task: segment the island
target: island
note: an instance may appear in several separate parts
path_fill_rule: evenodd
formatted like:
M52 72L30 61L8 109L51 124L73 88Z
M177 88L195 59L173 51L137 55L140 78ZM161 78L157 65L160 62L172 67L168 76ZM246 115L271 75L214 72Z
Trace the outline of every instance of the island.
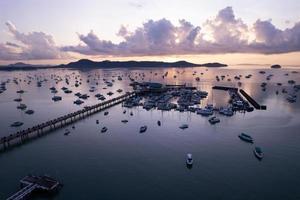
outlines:
M215 62L211 63L200 64L196 64L185 61L170 62L154 61L112 61L108 60L100 61L94 61L87 59L82 59L75 62L71 62L67 64L53 65L55 66L45 65L33 65L19 62L19 63L12 64L4 66L0 66L0 70L4 71L23 70L30 70L54 68L70 69L80 69L103 68L148 68L153 67L151 68L165 67L167 68L172 67L227 67L227 65L225 64Z

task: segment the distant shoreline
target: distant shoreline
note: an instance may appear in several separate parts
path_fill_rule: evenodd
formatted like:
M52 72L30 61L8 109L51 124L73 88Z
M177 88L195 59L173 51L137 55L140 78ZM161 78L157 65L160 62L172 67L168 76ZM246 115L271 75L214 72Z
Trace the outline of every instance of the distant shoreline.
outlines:
M51 69L102 69L125 68L158 68L183 67L181 68L188 67L209 67L214 68L225 67L229 66L227 64L217 63L217 62L201 64L196 64L184 61L171 62L151 61L107 61L109 60L97 62L87 59L83 59L78 61L65 64L50 66L33 65L22 63L11 64L11 65L0 66L0 71L5 71L28 70Z

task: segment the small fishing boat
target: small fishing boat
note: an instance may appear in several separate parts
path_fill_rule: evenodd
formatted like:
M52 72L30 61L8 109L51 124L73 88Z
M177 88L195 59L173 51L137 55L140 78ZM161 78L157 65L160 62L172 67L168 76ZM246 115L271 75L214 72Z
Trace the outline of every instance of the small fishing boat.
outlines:
M70 134L70 131L67 129L65 129L64 135L66 136Z
M192 154L188 153L187 155L186 162L187 166L192 166L193 165L193 161Z
M251 136L244 133L242 133L238 136L241 140L251 143L253 143L253 138Z
M183 130L189 127L188 126L187 124L184 124L179 127L179 128Z
M34 113L34 111L32 110L28 110L24 112L29 115L30 115Z
M25 123L21 122L17 121L18 122L13 122L15 123L11 124L11 127L18 127L23 125Z
M109 112L107 111L105 112L104 113L105 116L109 114Z
M260 147L255 147L254 150L254 154L260 161L263 157L263 153Z
M147 130L147 126L143 126L141 127L140 128L140 133L142 133L146 131Z
M99 120L96 120L96 124L99 124Z
M129 121L127 120L121 120L122 123L127 123Z
M157 122L158 126L161 126L161 122L158 120Z

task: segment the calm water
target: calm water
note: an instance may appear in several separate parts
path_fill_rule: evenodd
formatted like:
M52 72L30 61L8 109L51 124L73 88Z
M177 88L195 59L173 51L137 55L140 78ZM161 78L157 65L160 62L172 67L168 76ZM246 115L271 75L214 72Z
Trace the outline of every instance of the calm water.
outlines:
M64 128L21 146L0 154L0 199L4 199L19 189L19 180L29 173L36 174L48 174L64 182L64 187L53 199L198 199L234 199L239 200L278 199L293 200L300 199L300 122L300 107L299 100L292 104L286 101L286 94L281 93L282 87L291 92L292 87L287 81L292 79L300 84L300 73L291 73L294 69L264 69L267 74L259 74L260 69L240 68L229 67L221 69L191 68L147 69L125 69L80 71L76 70L49 70L6 72L0 72L0 81L17 78L21 80L17 86L13 81L7 84L7 90L0 95L0 136L8 135L19 129L9 127L13 121L23 121L22 129L98 102L93 94L99 93L106 94L109 90L115 93L112 97L119 95L116 90L120 88L126 91L131 90L127 76L130 75L138 80L142 79L141 73L145 73L144 81L155 81L172 84L188 83L208 92L209 96L201 104L213 103L217 106L225 106L229 98L226 92L212 91L211 87L216 84L221 85L236 86L235 75L254 75L249 79L241 78L242 87L259 102L268 106L267 111L256 111L249 113L238 113L231 117L219 116L222 122L213 126L209 124L208 118L188 112L182 113L175 111L164 112L155 110L147 111L140 107L131 109L124 115L121 105L110 108L108 117L99 113L76 123L69 136L64 136ZM75 92L88 93L91 86L98 88L85 103L79 106L73 104ZM19 104L12 100L20 96L16 91L21 89L26 91L21 97L28 108L36 112L29 116L15 107ZM256 144L252 145L240 140L237 136L241 132L246 132L254 138ZM254 145L261 146L265 155L263 161L258 161L253 154ZM53 102L49 88L53 86L60 90L58 94L63 97L63 101ZM193 153L194 165L192 169L187 169L185 163L187 153ZM56 84L51 78L54 74L63 78L70 77L70 86L63 81ZM104 90L103 78L110 80L115 79L114 86ZM82 79L82 84L77 89L74 85L76 75ZM64 86L73 90L73 94L65 94L59 89ZM225 75L226 79L218 83L214 80L216 75ZM146 124L149 129L143 134L139 134L139 127ZM36 86L36 79L47 79L40 88ZM268 82L267 89L264 93L260 87L261 82ZM189 124L189 128L185 130L177 128L184 123ZM266 81L266 75L274 74L270 81ZM100 133L103 126L108 128L107 133ZM168 77L163 80L161 76L168 70ZM129 119L127 124L120 123L122 119ZM118 75L124 76L122 81L117 80ZM162 126L158 127L156 121L162 121ZM202 80L199 82L194 81L197 76ZM277 86L276 82L281 82L283 86ZM279 95L275 94L276 89L280 91ZM33 80L28 85L29 77ZM133 111L133 117L128 114ZM101 123L96 124L97 118ZM195 70L197 75L192 75ZM227 78L231 78L230 83Z

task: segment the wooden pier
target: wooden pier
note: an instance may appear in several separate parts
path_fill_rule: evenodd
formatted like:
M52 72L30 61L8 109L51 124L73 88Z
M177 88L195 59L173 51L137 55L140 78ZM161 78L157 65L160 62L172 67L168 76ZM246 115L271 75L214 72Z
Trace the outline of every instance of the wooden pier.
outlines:
M16 142L21 144L27 140L34 136L40 136L45 132L54 130L58 128L61 128L67 125L84 118L93 114L104 110L120 103L130 98L135 96L137 94L134 92L127 92L127 93L118 97L102 102L92 106L85 107L85 108L68 114L57 118L34 126L30 128L25 129L1 138L0 139L0 144L3 148L4 150L12 144L16 143Z
M26 199L35 191L51 192L55 192L60 188L61 184L56 180L50 177L45 175L43 176L37 176L29 175L20 180L21 189L7 199L8 200L21 200Z

